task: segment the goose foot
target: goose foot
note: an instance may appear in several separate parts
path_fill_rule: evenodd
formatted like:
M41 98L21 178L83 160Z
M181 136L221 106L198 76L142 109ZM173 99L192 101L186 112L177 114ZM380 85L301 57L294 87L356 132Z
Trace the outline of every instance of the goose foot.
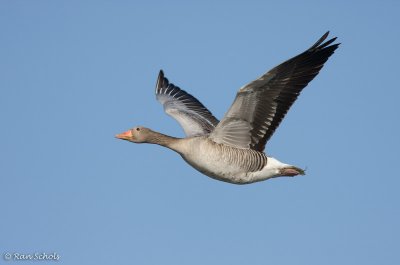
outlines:
M280 175L283 176L291 176L289 177L300 175L305 175L305 170L298 168L299 167L289 166L291 167L286 167L281 169L280 171Z

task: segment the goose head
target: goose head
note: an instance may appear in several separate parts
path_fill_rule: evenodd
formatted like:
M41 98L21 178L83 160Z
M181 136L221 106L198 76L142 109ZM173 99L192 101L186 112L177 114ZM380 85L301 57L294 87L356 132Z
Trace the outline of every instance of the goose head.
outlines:
M147 128L141 126L137 126L127 131L116 135L115 137L119 139L128 141L136 143L144 143L148 142L147 139L149 134L151 134L151 130Z

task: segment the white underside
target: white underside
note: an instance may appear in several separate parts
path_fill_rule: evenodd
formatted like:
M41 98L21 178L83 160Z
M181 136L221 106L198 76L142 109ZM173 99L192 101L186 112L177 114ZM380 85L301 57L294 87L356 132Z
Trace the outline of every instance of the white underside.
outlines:
M280 176L280 171L281 169L286 167L290 167L291 165L283 163L272 157L268 157L267 164L264 168L260 171L249 173L250 177L255 181L252 182L265 180L267 179Z

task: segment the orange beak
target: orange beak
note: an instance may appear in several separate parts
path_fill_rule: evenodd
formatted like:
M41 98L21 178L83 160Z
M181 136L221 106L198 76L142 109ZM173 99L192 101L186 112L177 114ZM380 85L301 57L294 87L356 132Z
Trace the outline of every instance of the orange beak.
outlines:
M132 134L130 130L127 131L119 134L118 134L115 136L116 138L124 140L128 140L131 139Z

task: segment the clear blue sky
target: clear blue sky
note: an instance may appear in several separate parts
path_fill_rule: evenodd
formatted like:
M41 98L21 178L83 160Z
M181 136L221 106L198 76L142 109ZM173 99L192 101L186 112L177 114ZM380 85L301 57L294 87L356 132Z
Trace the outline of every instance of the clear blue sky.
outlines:
M190 4L185 1L98 1L4 1L0 8L0 188L0 253L58 253L61 257L57 264L333 264L400 264L399 248L400 228L399 116L400 4L396 1L226 1ZM175 153L154 145L136 145L115 139L114 135L136 125L143 125L173 136L183 136L182 130L176 122L165 114L153 94L158 72L161 68L172 82L196 96L220 119L229 107L238 88L285 60L308 48L328 29L342 44L319 75L303 92L267 146L267 153L285 162L308 168L306 176L276 179L245 186L237 186L213 180L192 169ZM0 264L13 264L17 262L0 260Z

